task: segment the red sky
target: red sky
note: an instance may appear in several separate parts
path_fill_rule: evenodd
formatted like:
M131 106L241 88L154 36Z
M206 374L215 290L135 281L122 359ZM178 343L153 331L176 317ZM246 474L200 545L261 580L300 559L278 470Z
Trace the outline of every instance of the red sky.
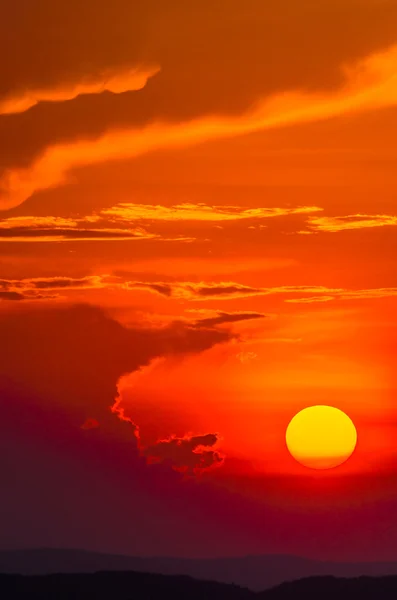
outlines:
M397 186L395 179L397 122L397 3L393 0L170 1L76 0L5 0L0 28L0 405L2 492L0 547L64 546L143 554L200 556L273 552L352 559L397 558L396 332ZM295 463L285 445L285 429L297 411L314 404L328 404L344 410L356 424L359 443L350 461L329 472L313 472Z

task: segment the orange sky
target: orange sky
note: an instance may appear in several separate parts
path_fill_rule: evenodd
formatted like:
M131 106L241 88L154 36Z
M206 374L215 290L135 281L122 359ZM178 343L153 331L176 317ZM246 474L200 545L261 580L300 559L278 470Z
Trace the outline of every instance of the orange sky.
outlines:
M92 438L130 442L150 475L160 465L183 486L181 471L228 496L239 490L247 501L291 507L291 485L299 511L313 505L319 510L389 501L395 494L397 408L396 404L397 199L397 3L393 0L306 0L193 2L150 0L137 6L128 0L42 2L39 10L22 0L6 1L0 31L0 309L2 401L7 406L18 388L29 406L54 416L65 436L79 435L86 446ZM346 411L356 424L359 443L352 458L333 472L313 474L294 462L285 446L285 429L298 410L314 404L329 404ZM97 368L104 368L100 402L95 402ZM99 349L84 338L85 319ZM131 421L128 436L120 417ZM56 332L63 316L69 327ZM40 447L41 433L29 443ZM72 353L74 335L81 343Z

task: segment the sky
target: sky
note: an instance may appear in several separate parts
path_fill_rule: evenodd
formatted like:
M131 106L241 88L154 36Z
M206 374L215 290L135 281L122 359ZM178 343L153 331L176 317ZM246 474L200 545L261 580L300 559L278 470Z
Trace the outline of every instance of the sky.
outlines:
M143 555L216 556L275 553L348 560L397 560L396 329L397 197L397 4L395 0L189 0L131 2L127 0L4 0L0 28L0 391L0 548L65 547ZM346 412L355 424L358 442L351 459L335 469L320 472L300 465L288 452L285 436L289 422L302 408L326 404Z

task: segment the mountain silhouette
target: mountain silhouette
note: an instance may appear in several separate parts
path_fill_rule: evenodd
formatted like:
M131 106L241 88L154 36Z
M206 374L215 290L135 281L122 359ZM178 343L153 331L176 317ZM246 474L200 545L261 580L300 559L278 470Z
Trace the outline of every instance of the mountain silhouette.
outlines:
M288 600L294 599L315 600L356 600L394 600L397 596L397 577L347 579L328 577L305 579L295 582L289 582L267 591L255 592L234 585L198 580L185 576L168 576L149 573L102 572L91 574L58 574L35 576L11 575L0 575L0 597L10 600L162 600Z
M319 576L331 576L343 578L357 578L363 576L379 577L389 575L397 575L397 563L349 563L325 562L290 556L251 556L231 558L203 559L193 559L158 557L147 558L111 555L74 550L36 549L38 550L0 551L0 573L31 575L40 575L60 573L93 573L101 571L128 571L154 573L169 575L186 575L201 580L208 580L223 583L235 584L256 591L260 591L272 588L284 582Z

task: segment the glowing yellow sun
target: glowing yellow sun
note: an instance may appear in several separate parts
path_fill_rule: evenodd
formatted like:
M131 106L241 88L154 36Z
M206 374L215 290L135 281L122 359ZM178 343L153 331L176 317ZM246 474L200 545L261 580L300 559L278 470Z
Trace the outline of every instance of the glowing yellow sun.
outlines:
M328 406L312 406L301 411L291 420L286 432L286 441L289 452L298 462L307 467L315 469L329 469L341 465L353 454L357 441L357 432L352 420L341 410Z

